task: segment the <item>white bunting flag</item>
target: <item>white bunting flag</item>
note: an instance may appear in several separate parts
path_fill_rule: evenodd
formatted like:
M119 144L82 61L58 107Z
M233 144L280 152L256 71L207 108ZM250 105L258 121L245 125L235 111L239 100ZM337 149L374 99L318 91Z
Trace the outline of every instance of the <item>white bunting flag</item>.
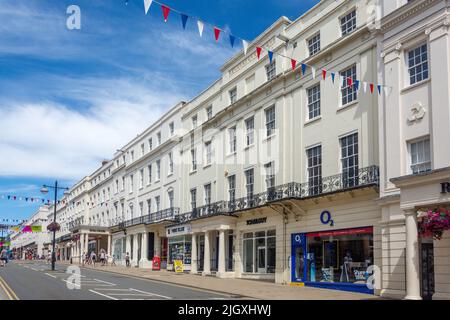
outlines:
M198 27L198 29L200 37L202 37L203 32L204 28L204 23L199 20L197 21Z
M151 5L153 0L144 0L145 15L146 14L147 14L149 9Z
M390 90L390 88L385 86L384 89L386 97L387 96L389 96Z
M363 82L363 90L365 94L367 91L367 82Z
M342 76L341 74L340 78L341 86L342 88L346 87L346 80L345 76Z
M248 46L248 42L244 40L242 40L242 42L245 56L247 54Z
M314 67L311 67L312 77L314 80L316 76L316 71Z

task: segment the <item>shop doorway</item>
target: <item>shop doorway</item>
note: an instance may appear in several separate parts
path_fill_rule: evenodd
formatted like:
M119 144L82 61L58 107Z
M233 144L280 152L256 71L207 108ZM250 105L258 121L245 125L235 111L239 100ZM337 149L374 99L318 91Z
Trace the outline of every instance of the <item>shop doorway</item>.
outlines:
M429 243L421 243L421 262L422 284L421 282L422 290L422 298L425 300L431 300L433 295L435 291L434 270L434 253L433 242Z
M257 249L257 253L256 257L257 261L256 262L257 268L257 272L260 273L266 273L266 247L258 247Z

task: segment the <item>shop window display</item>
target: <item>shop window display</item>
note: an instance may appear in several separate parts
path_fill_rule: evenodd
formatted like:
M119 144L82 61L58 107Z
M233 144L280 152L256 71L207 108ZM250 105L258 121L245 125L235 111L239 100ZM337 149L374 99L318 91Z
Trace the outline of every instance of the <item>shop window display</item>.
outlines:
M169 264L173 264L174 260L182 260L185 265L191 265L191 236L181 236L179 237L169 238Z
M373 235L372 228L364 228L338 231L307 234L307 251L306 255L307 263L307 282L333 282L344 283L365 284L368 276L366 269L373 264ZM296 259L302 259L298 255Z

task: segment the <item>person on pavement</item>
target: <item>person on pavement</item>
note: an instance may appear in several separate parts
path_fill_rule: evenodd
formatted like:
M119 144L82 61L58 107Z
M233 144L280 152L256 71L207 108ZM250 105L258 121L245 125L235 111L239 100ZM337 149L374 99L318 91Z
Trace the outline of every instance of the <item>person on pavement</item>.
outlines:
M5 248L1 251L0 256L1 262L1 266L4 267L5 267L7 262L7 252Z
M128 252L127 251L125 258L126 263L126 267L130 267L130 257Z
M106 265L105 264L106 253L105 252L103 249L101 249L100 254L100 261L102 266Z
M94 251L92 251L91 254L91 261L94 267L95 267L96 257L96 255Z

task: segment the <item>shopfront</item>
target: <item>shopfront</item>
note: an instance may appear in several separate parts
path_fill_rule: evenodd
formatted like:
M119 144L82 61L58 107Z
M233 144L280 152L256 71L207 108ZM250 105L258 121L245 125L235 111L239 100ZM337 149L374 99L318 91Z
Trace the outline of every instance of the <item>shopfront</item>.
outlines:
M189 272L191 264L191 247L192 239L191 232L192 230L190 225L182 225L178 226L169 227L166 229L166 233L168 241L168 253L167 270L173 270L173 265L175 260L179 260L183 261L184 270Z
M370 266L372 266L374 260L373 227L356 228L317 232L291 234L292 251L291 256L291 281L294 283L302 283L308 286L374 294L374 291L367 286L367 282L372 273Z

